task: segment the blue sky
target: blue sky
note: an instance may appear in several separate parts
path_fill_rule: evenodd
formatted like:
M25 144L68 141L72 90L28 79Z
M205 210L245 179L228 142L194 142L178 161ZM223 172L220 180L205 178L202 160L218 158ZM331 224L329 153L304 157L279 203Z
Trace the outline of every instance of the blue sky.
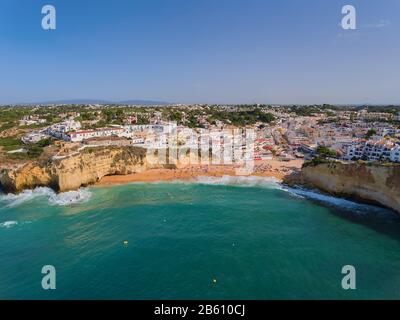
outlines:
M400 1L394 0L219 0L0 0L0 103L10 103L82 98L115 100L146 99L188 103L300 103L400 103ZM41 7L47 4L53 4L57 10L57 30L45 32L41 27ZM357 30L343 30L339 25L342 18L341 7L347 4L353 4L357 10Z

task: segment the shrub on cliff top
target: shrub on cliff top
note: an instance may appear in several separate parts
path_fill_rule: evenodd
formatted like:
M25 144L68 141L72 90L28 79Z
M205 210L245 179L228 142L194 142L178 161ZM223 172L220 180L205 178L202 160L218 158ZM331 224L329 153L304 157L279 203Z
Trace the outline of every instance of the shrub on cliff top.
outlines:
M4 138L0 138L0 146L2 146L5 151L9 151L18 149L22 147L23 145L22 141L20 139L12 137L8 137Z
M318 146L316 150L316 153L321 157L337 157L337 152L325 146Z
M333 161L330 161L322 157L316 157L311 160L303 163L302 167L304 168L310 166L316 166L320 164L326 163L330 163Z

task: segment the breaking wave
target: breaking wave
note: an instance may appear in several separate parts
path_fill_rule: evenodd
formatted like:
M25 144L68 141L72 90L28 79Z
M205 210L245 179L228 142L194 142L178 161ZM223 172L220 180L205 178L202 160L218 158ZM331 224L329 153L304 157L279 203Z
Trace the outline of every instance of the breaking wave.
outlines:
M12 220L13 221L6 221L2 223L0 223L0 228L6 228L6 229L14 227L18 225L22 225L29 224L32 222L30 221L24 221L20 222Z
M291 196L300 199L304 199L314 201L323 205L333 206L341 209L350 210L360 215L367 215L371 214L388 216L394 214L391 210L376 206L353 201L320 193L319 191L306 189L298 187L291 188L281 184L278 180L272 177L244 176L225 176L221 177L199 177L194 181L199 184L218 185L240 186L247 187L260 187L270 189L278 189L290 193Z
M53 194L49 199L49 203L53 205L57 205L64 206L77 203L81 203L86 202L91 198L91 194L89 190L83 188L76 191L71 191L58 194Z
M0 203L5 203L7 207L14 207L26 202L34 199L40 197L48 197L53 193L55 192L50 189L45 187L39 187L33 190L25 190L18 194L0 194Z
M3 204L7 207L15 207L29 201L33 200L37 198L43 198L47 200L50 205L55 205L64 206L73 204L86 202L90 199L91 195L90 191L86 188L82 188L76 191L65 192L57 194L52 189L45 187L39 187L32 190L25 190L18 194L0 194L0 204Z
M319 191L315 190L304 189L299 187L289 187L281 184L278 179L271 177L247 176L226 176L219 177L201 176L191 181L171 181L174 183L181 183L211 185L233 186L242 187L255 187L268 189L281 190L287 192L293 197L300 199L310 200L318 203L354 211L362 215L371 213L387 215L391 210L376 206L357 202L320 193ZM0 206L14 207L37 198L42 198L47 201L49 205L56 206L69 206L75 204L84 203L90 200L92 195L88 188L82 188L76 191L65 192L57 194L52 189L44 187L40 187L33 190L25 190L17 195L13 194L4 194L0 193Z
M374 213L387 215L388 214L392 214L392 211L388 209L368 204L361 203L341 198L323 194L315 190L309 190L298 187L293 188L284 186L281 189L284 191L288 192L293 196L308 199L320 203L344 209L351 210L361 215L366 214Z
M0 223L0 227L5 228L10 228L18 224L18 222L16 221L7 221L3 223Z
M275 188L280 189L281 187L278 180L276 178L270 177L246 176L231 176L213 177L201 176L196 178L195 182L199 184L216 185L240 186L245 187L254 187Z

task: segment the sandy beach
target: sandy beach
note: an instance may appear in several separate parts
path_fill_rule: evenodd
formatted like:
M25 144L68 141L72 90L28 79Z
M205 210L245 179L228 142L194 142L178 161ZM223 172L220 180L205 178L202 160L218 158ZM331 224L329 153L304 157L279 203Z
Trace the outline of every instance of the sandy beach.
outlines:
M231 166L214 165L204 166L189 166L184 168L174 169L150 169L144 172L126 175L121 175L107 176L100 180L96 185L102 186L119 184L123 184L135 182L151 182L162 181L185 180L192 180L202 176L211 177L233 176L237 175L235 168ZM254 171L249 175L254 176L273 177L281 181L283 177L295 171L300 169L303 163L303 159L295 159L297 160L285 161L274 160L256 161L255 160Z

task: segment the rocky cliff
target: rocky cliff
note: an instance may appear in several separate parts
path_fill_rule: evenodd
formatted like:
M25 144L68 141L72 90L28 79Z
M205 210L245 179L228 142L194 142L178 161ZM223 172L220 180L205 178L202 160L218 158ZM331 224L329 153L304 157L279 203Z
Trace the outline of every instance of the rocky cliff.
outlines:
M376 203L390 208L400 213L400 165L392 164L380 164L331 162L329 163L323 163L315 165L305 165L302 169L301 173L294 179L289 178L285 180L290 184L300 184L312 188L316 188L333 195L372 203Z
M47 163L43 164L32 162L26 164L17 169L3 169L0 173L0 185L3 191L16 193L26 189L30 189L41 186L48 186L57 191L63 192L76 189L80 187L92 184L98 181L103 177L107 175L128 174L141 172L149 168L150 166L146 157L146 149L135 147L101 147L84 149L70 156L59 158L54 158Z

